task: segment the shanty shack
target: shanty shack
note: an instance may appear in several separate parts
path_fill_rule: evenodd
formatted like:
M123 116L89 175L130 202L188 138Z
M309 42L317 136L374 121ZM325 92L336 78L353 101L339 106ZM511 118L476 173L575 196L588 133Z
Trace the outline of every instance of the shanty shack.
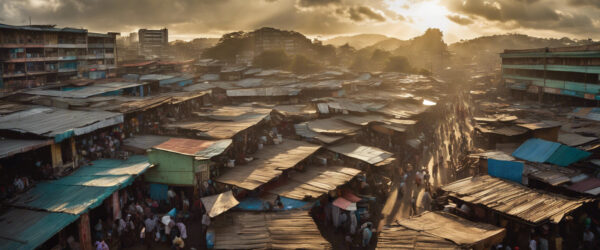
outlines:
M152 183L158 183L179 186L196 186L201 182L209 180L210 176L210 159L223 153L233 143L230 139L215 141L208 141L188 139L172 138L171 139L150 149L148 152L149 161L156 166L145 174L145 180Z

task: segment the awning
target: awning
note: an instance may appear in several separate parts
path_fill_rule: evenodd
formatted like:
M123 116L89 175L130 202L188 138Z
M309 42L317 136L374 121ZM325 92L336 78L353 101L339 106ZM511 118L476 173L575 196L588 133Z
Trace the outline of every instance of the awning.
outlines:
M356 211L357 209L357 207L356 202L352 202L342 197L340 197L333 201L333 205L342 209L349 211Z
M225 212L239 204L238 200L236 199L231 191L228 191L217 195L202 197L201 200L204 205L209 217L213 218Z
M46 146L50 145L54 142L51 140L28 140L6 139L0 139L0 159L8 157L17 154L26 152L40 148Z
M93 165L81 167L70 175L56 180L39 183L33 188L23 194L18 196L12 205L18 207L36 209L53 212L60 212L78 215L98 206L115 191L124 187L132 183L134 179L148 169L152 165L147 162L146 156L132 156L126 161L111 159L104 159L93 161Z
M366 146L356 143L349 143L345 144L333 146L326 148L332 151L346 156L360 160L372 165L377 164L393 156L393 154L391 153L374 147Z
M0 249L35 249L59 232L65 227L77 220L78 216L76 215L64 213L55 213L22 209L16 208L10 208L4 213L0 215Z

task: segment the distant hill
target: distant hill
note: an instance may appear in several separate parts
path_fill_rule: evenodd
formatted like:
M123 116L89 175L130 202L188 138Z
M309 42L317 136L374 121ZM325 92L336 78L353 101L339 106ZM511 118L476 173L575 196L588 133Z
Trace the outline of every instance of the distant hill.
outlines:
M387 38L389 39L382 40L376 43L364 48L373 49L378 49L387 51L391 51L395 50L400 47L408 45L410 42L406 40L402 40L394 38Z
M336 47L341 46L347 43L351 46L357 49L361 49L365 47L370 46L384 40L389 39L387 36L378 34L358 34L360 35L348 36L340 36L330 39L323 41L323 44L330 44L336 46Z

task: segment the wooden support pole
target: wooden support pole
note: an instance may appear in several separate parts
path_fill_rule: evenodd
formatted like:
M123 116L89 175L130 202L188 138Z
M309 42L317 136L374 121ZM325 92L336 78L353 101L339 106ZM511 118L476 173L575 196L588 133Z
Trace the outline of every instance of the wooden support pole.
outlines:
M91 250L93 249L91 236L89 213L85 213L80 216L79 225L79 238L81 246L81 250Z

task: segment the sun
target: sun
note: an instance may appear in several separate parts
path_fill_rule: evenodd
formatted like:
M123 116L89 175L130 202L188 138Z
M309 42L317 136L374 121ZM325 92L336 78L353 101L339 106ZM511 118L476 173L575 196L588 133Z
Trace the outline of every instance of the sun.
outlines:
M413 26L421 30L424 30L428 28L438 28L443 31L447 29L451 22L447 19L447 15L450 13L446 7L441 5L439 0L420 1L406 0L386 0L390 10L405 17L407 20L411 21Z

